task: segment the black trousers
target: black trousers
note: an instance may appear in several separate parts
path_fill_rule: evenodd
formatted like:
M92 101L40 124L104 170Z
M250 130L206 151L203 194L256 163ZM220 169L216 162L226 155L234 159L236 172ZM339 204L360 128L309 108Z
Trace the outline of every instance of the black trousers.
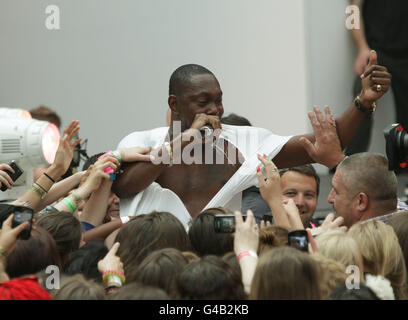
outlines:
M406 57L400 58L393 57L377 51L379 65L385 66L392 75L392 85L391 85L395 101L396 115L396 122L401 124L406 129L408 129L408 52ZM361 152L366 152L369 148L371 140L371 135L375 114L373 118L366 117L360 126L354 138L345 150L345 154L348 155ZM356 77L353 88L353 96L356 97L361 91L362 87L360 78ZM387 106L378 106L383 107L387 108Z

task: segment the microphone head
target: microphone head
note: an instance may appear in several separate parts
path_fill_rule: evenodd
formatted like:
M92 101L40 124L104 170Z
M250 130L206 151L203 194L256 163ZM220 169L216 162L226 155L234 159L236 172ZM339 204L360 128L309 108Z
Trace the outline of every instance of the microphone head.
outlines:
M213 127L211 125L208 124L204 125L204 126L200 128L200 132L203 137L207 137L211 135L213 132Z

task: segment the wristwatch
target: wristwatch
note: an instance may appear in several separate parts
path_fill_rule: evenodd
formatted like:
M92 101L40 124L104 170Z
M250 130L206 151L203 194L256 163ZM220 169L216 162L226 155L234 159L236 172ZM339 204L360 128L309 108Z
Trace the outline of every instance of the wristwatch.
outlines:
M360 98L360 96L357 96L354 101L354 104L357 109L369 116L372 116L376 109L376 103L374 102L373 101L372 105L368 108L363 107Z

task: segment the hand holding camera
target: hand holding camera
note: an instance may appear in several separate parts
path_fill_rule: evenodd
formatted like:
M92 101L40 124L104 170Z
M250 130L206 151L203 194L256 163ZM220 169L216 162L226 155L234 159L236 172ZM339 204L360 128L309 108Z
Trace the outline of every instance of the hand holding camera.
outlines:
M8 189L11 189L12 186L16 180L20 177L23 172L23 171L17 164L14 160L7 164L0 164L0 186L1 186L0 190L4 192Z
M30 214L28 214L29 218L26 220L27 216L22 217L20 213L12 214L3 222L2 227L0 234L0 247L5 250L8 254L12 252L16 245L18 237L19 238L24 240L29 238L31 232L32 216L32 209Z

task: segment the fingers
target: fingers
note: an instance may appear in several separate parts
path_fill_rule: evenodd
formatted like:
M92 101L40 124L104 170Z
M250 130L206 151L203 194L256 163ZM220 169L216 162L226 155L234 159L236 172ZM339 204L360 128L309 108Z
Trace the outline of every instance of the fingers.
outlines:
M9 175L6 173L2 171L0 171L0 183L1 185L5 185L9 190L13 184L13 182Z
M239 211L235 211L234 213L235 217L235 221L236 229L239 225L240 227L243 223L243 220L242 215Z
M8 164L2 163L4 164L0 164L0 170L7 170L13 173L14 173L14 169L10 166Z
M314 144L311 141L304 137L300 137L302 138L299 138L299 142L300 142L302 146L306 151L312 159L315 159L315 155L316 153Z
M136 161L142 161L149 162L154 161L155 157L152 155L139 155L136 157Z
M255 222L255 218L253 212L251 210L247 210L247 217L245 223L247 223L250 227L254 226Z
M369 61L368 66L375 65L377 64L377 54L375 50L371 50L369 54Z
M342 217L338 217L333 221L332 226L336 228L343 224L344 222L344 218Z
M3 222L2 226L2 230L7 230L12 228L12 219L13 221L14 214L12 214Z
M308 239L311 246L311 250L312 252L310 253L317 253L318 251L318 249L315 241L312 235L310 228L307 228L306 230L308 235Z
M116 256L118 250L120 246L120 243L118 242L116 242L109 251L107 255L105 256Z
M258 154L258 158L264 166L267 178L272 178L276 173L279 174L278 171L278 169L274 163L264 155L263 157Z
M360 77L363 79L368 77L372 72L377 71L384 72L388 73L386 67L378 65L373 65L369 67L365 71Z
M334 219L334 215L333 213L329 213L324 220L322 224L323 225L325 225L331 223Z
M29 226L30 223L27 221L26 221L22 223L16 227L12 230L13 235L16 237L25 229Z

